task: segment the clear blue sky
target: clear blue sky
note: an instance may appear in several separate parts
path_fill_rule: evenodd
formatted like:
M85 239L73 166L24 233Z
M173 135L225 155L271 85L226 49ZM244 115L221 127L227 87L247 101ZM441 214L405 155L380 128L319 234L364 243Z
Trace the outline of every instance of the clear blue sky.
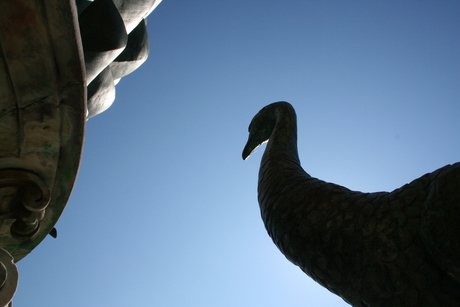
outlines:
M298 111L299 153L304 168L313 176L363 191L391 190L437 168L460 160L460 1L346 1L252 0L216 1L164 0L148 18L151 53L146 63L118 84L116 101L110 109L88 121L84 153L78 178L69 203L57 225L58 239L48 237L29 255L19 262L20 282L14 301L16 307L43 306L50 307L105 306L212 307L347 306L341 299L318 285L283 257L267 235L260 216L256 195L257 173L263 147L247 161L241 160L241 152L246 141L248 124L257 111L266 104L280 100L290 101Z

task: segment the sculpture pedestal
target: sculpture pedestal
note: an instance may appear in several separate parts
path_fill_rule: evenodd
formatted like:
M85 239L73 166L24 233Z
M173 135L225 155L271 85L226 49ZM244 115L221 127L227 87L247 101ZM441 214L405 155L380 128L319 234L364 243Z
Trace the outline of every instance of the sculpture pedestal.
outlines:
M14 263L26 256L52 231L67 203L75 181L81 158L86 119L108 109L115 97L115 86L119 79L135 70L147 59L149 49L145 18L162 0L24 0L20 1L0 1L0 307L9 306L17 284L17 271Z

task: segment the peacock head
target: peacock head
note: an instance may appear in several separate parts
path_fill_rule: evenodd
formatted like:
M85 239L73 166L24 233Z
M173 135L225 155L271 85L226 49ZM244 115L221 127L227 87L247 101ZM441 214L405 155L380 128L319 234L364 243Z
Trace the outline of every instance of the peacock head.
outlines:
M290 105L286 102L282 101L280 102L276 102L266 106L259 111L254 117L251 122L248 128L249 134L248 140L244 148L242 156L245 161L252 153L258 147L264 143L268 141L275 127L277 120L278 109L286 104Z

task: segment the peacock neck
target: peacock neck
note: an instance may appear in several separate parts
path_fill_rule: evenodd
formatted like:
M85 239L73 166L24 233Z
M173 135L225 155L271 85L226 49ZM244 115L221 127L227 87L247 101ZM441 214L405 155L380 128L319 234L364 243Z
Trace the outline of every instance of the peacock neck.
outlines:
M297 133L296 114L294 109L289 103L279 103L279 107L275 111L275 117L276 123L272 133L267 144L267 146L263 156L262 161L267 160L279 160L285 163L288 162L300 166L300 162L298 154L297 143Z

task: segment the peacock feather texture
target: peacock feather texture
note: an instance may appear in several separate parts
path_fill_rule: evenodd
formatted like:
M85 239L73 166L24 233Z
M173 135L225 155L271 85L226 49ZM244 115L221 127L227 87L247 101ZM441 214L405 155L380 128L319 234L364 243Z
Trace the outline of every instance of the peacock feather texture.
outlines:
M312 177L302 169L297 150L297 136L296 115L293 107L288 102L276 102L265 107L253 118L249 127L249 138L243 152L243 159L247 159L255 148L269 140L263 155L259 172L258 187L258 198L262 218L269 235L283 254L313 279L354 306L460 306L460 163L446 166L425 175L391 192L362 193Z

